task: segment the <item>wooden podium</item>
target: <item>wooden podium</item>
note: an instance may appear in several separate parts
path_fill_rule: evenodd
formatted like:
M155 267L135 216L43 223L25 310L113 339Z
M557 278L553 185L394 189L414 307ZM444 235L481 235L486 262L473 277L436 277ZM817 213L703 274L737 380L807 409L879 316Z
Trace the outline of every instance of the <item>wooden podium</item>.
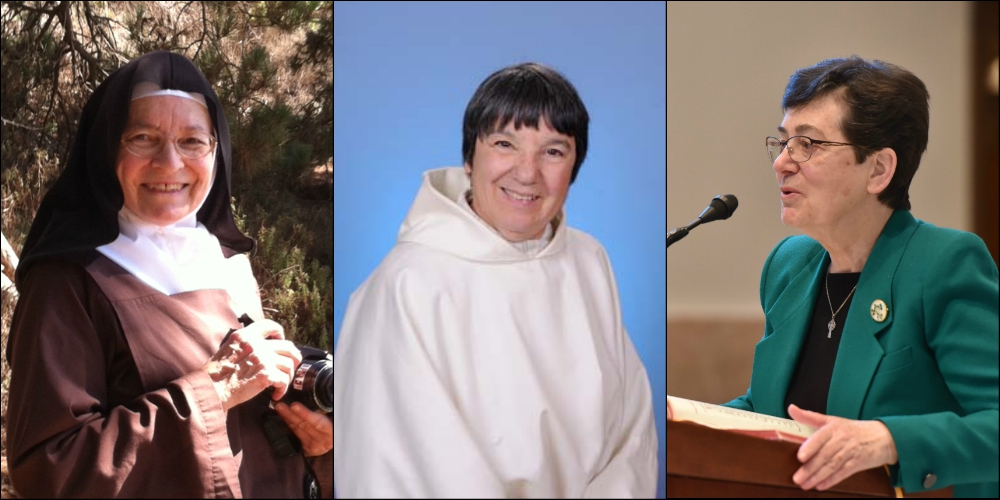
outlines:
M813 489L804 492L791 478L801 465L795 456L800 445L789 442L767 440L681 421L677 422L667 420L667 497L717 497L824 498L841 497L856 498L897 496L884 467L876 468L857 473L824 492ZM951 498L953 487L943 489L904 495L908 498Z

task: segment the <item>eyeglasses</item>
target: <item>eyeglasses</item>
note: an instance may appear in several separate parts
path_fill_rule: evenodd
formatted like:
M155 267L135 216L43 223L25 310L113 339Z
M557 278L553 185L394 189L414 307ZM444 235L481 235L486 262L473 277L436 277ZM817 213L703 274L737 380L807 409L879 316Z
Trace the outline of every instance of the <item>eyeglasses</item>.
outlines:
M770 136L766 138L766 145L769 157L773 163L778 157L783 149L787 146L791 160L797 162L805 162L809 160L813 152L813 145L818 144L824 144L834 146L857 146L853 144L812 139L806 136L794 136L783 142L776 137Z
M145 159L150 159L156 156L169 141L161 135L149 132L140 131L123 136L122 143L129 152L138 157ZM194 160L203 158L215 149L216 139L206 134L196 132L177 137L173 141L179 154L186 158Z

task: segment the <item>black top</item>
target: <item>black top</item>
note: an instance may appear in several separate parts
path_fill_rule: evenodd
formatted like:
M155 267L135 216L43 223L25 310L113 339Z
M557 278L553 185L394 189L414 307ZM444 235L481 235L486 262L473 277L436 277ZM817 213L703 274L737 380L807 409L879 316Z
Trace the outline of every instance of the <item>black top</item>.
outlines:
M794 404L802 409L827 414L827 401L832 375L843 330L854 296L851 291L858 283L861 273L828 273L817 296L809 329L804 340L784 403L786 410L789 404ZM828 324L832 318L831 303L833 311L837 311L835 328L829 338ZM829 302L827 295L827 285L829 289Z

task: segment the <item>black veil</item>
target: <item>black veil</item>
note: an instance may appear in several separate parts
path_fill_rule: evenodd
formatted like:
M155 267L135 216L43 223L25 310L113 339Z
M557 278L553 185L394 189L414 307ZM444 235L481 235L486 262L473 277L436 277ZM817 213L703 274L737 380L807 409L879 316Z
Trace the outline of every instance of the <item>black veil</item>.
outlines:
M141 82L152 82L163 88L203 94L217 136L218 148L215 166L215 179L204 203L197 213L197 218L223 245L239 252L252 252L255 242L238 231L230 206L232 165L230 134L220 100L198 68L184 56L164 51L157 51L141 56L115 71L100 85L85 105L70 156L63 172L44 197L25 241L16 275L16 283L20 285L33 262L96 248L114 241L119 236L118 213L125 200L114 169L121 137L127 123L133 88Z

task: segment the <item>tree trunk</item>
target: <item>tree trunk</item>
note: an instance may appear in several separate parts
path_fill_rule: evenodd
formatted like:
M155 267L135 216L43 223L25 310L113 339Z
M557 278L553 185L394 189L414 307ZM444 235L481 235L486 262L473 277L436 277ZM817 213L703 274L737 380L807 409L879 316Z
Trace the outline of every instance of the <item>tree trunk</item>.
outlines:
M2 241L2 246L0 246L0 288L5 291L9 291L16 296L17 292L13 282L14 276L18 262L17 256L13 249L8 242L5 236L0 232L0 241Z

